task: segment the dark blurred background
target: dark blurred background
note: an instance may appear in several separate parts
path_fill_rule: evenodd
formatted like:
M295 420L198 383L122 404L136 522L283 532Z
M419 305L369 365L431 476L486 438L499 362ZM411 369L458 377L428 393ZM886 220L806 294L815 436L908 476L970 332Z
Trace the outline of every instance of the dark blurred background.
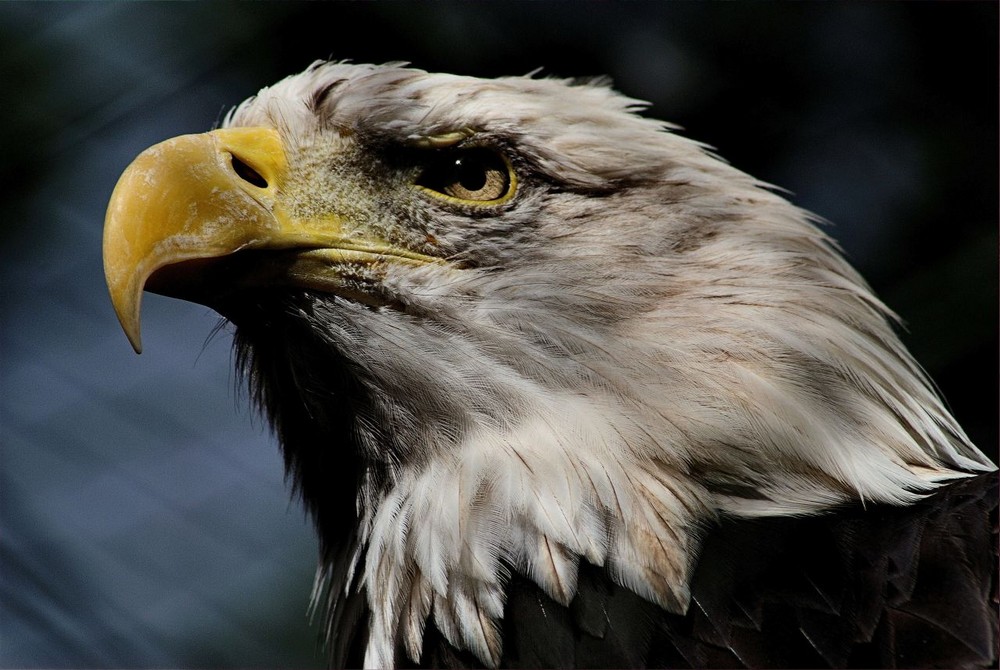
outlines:
M486 76L542 71L557 76L610 75L620 91L653 103L648 114L678 123L738 167L789 191L794 202L832 221L831 232L881 296L907 323L903 338L939 384L955 413L975 441L996 459L997 439L998 3L659 4L574 3L492 4L113 4L3 3L0 7L0 177L0 628L0 665L10 667L314 666L323 663L305 614L316 549L308 522L285 488L276 444L249 409L231 370L228 332L209 337L218 319L202 307L147 295L143 316L145 353L136 358L115 321L104 287L100 251L104 208L120 171L144 148L167 137L210 129L232 104L317 59L404 60L426 69Z

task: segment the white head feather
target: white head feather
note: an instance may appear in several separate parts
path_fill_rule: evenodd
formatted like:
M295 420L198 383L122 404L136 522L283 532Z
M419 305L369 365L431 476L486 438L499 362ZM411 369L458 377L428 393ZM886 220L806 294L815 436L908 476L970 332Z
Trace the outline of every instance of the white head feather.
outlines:
M682 612L689 602L688 579L697 554L699 528L720 513L749 516L813 513L846 502L906 504L950 478L994 467L969 441L890 327L892 316L807 214L667 126L634 114L643 105L601 86L534 78L474 79L403 68L322 63L260 92L228 117L227 126L273 126L280 129L303 176L301 202L322 209L327 186L343 191L345 179L362 201L365 225L432 236L449 265L390 269L383 285L405 309L377 308L315 296L295 317L305 319L316 339L336 350L370 396L352 425L325 427L351 433L367 464L358 492L359 529L344 572L326 566L334 591L364 587L371 611L366 667L391 665L400 639L410 657L419 659L423 629L430 617L451 643L494 665L499 660L503 589L509 570L525 573L561 604L573 599L578 561L607 566L614 579L671 611ZM385 147L460 131L507 152L520 178L517 200L489 217L428 205L394 206L388 170L351 178L343 168ZM312 354L289 354L289 365L301 372L313 366Z

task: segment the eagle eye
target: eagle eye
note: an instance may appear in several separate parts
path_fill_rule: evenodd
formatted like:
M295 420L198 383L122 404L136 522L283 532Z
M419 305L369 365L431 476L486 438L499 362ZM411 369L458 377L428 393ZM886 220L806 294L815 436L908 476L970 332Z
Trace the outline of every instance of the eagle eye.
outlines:
M437 196L445 196L450 200L478 204L499 204L508 200L514 193L516 182L514 173L506 159L495 151L485 148L443 150L431 160L417 179L416 185Z

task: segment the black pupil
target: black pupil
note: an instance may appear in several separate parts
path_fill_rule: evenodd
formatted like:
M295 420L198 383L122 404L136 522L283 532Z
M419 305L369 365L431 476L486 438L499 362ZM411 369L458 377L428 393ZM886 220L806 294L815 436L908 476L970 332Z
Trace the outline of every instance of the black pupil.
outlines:
M487 182L487 167L483 160L468 156L455 158L454 168L456 173L456 181L464 188L471 192L477 191L483 188Z

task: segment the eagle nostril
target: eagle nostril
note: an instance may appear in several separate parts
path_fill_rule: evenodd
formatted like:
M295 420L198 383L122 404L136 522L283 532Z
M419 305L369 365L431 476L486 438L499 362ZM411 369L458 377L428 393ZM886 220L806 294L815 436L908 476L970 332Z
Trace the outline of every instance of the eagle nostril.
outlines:
M231 160L234 170L242 179L255 186L261 188L268 188L268 181L258 172L253 168L235 155L232 155Z

